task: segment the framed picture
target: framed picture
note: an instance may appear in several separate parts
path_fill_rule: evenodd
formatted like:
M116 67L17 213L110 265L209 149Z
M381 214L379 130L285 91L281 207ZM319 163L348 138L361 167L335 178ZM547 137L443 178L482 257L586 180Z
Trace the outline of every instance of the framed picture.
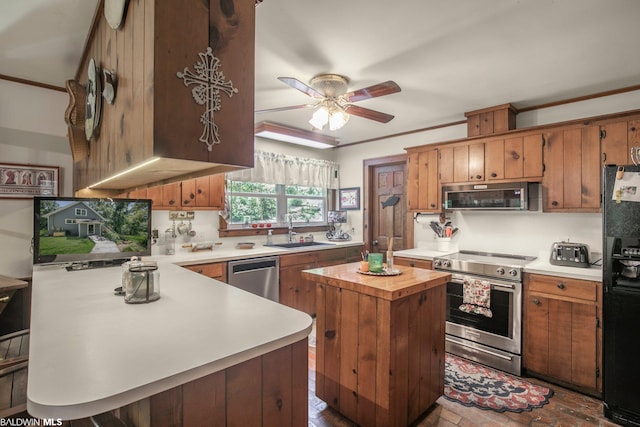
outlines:
M0 198L9 199L27 199L36 196L58 196L60 183L59 172L60 167L50 166L29 165L5 163L0 163Z
M360 187L355 187L353 188L349 188L339 189L339 210L360 210Z

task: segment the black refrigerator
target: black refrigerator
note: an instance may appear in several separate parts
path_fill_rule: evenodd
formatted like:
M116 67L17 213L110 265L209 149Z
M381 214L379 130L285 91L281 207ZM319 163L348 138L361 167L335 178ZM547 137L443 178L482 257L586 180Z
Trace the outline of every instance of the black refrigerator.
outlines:
M603 355L604 360L603 381L604 415L620 424L630 426L640 426L640 166L604 166L603 173L603 282L604 289L603 338L604 342Z

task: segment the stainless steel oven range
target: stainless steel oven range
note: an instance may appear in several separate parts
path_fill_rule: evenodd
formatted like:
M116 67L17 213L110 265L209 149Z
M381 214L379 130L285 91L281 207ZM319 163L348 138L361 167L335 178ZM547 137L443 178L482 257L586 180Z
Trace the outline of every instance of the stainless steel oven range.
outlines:
M452 277L447 287L446 351L453 354L517 375L521 375L522 359L522 273L525 265L536 257L465 251L461 252L434 258L433 265L436 270L451 272ZM485 295L482 301L470 300L471 295ZM466 288L467 298L463 295Z

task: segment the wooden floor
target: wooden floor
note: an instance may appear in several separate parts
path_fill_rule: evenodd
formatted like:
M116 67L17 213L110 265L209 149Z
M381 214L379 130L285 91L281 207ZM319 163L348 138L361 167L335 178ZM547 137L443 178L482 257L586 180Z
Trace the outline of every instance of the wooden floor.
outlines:
M526 378L533 383L552 388L554 393L549 403L542 407L529 412L515 413L510 412L500 413L462 405L440 397L436 403L416 425L421 427L432 426L441 426L445 427L456 426L533 426L537 427L548 426L566 427L599 426L618 426L604 417L601 401L534 378ZM349 427L357 425L343 417L315 396L315 350L314 333L309 338L309 427Z

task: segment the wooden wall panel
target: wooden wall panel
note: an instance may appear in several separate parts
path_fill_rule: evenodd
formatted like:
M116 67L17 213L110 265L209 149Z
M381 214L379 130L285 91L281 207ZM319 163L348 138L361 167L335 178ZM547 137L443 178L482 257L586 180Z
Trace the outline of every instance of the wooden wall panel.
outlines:
M129 2L123 25L117 30L111 29L100 12L78 75L80 83L87 84L86 70L90 59L94 58L98 66L115 72L118 80L115 102L111 105L103 101L101 122L97 133L90 143L90 155L74 163L74 190L78 190L147 160L154 156L211 163L211 168L220 164L253 167L253 140L255 21L255 2L244 0L230 0L223 2L209 2L198 0L186 0L180 3L158 0L138 0ZM204 143L199 141L204 129L200 119L207 107L196 103L192 95L193 85L186 87L176 73L188 68L194 72L194 65L200 61L199 53L205 53L208 47L213 48L214 54L221 62L219 71L223 72L226 80L231 80L238 91L231 98L221 93L222 110L214 112L214 120L219 130L221 143L209 151ZM149 177L139 173L137 180L142 184L149 184ZM176 169L175 175L183 175L190 172L183 167ZM206 170L206 166L193 167Z
M182 387L183 391L183 421L185 426L207 425L213 427L223 427L226 425L225 396L225 372L221 371L186 384Z
M358 312L358 362L357 366L358 380L358 401L357 418L363 426L374 426L376 417L376 395L378 388L376 382L376 366L378 361L376 351L377 337L376 333L377 311L376 307L377 303L374 297L363 295L359 295Z
M229 427L234 426L290 427L307 426L308 419L308 339L303 339L293 344L187 383L125 406L117 410L122 420L129 425L138 427L159 426L187 427L204 425L216 427L221 426Z
M292 352L291 345L274 351L262 357L262 373L263 377L262 390L262 409L263 415L262 426L267 427L276 427L292 425L292 413L293 409L292 402Z

